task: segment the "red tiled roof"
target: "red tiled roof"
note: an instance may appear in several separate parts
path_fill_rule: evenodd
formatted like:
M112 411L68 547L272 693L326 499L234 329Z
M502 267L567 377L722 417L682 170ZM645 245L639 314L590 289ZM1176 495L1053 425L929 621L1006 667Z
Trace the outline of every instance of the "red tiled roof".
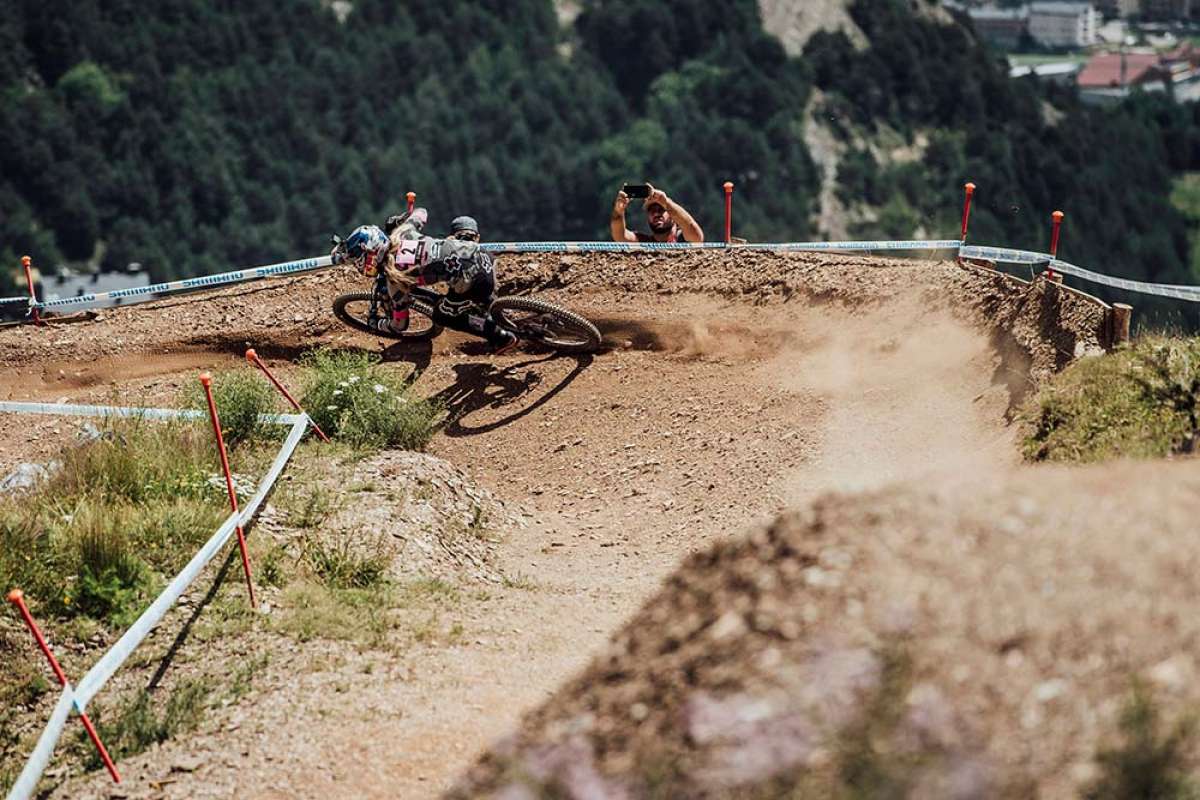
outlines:
M1077 78L1078 85L1082 88L1103 88L1120 86L1122 74L1122 57L1125 61L1124 84L1129 85L1139 83L1154 77L1154 71L1159 67L1159 56L1152 54L1127 54L1123 57L1119 54L1107 53L1097 55L1090 59Z

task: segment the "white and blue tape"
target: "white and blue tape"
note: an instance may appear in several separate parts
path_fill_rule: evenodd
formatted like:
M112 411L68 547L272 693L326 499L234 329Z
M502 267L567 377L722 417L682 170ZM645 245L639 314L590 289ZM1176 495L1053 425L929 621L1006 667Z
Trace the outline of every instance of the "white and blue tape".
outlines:
M1047 263L1050 269L1095 283L1136 293L1165 297L1192 302L1200 302L1200 286L1163 284L1137 281L1101 274L1057 259L1048 254L1016 249L979 246L962 246L959 255L964 258L978 258L1003 263L1028 264Z
M252 520L301 440L310 421L306 414L294 415L262 415L262 420L291 425L291 431L253 496L240 513L230 515L221 526L138 619L87 673L76 686L66 685L33 751L7 796L8 800L27 800L33 796L67 723L71 710L82 712L88 703L158 624L183 593L228 541L239 524L245 526ZM24 413L135 417L163 419L196 417L204 413L178 410L2 402L0 410Z
M310 258L198 277L140 287L122 289L36 303L38 309L58 309L70 307L86 307L120 305L129 299L136 303L159 299L164 295L208 289L270 277L305 272L332 266L332 260L327 256Z
M628 253L672 251L677 252L719 250L748 250L782 252L828 251L876 251L957 249L962 243L958 240L918 240L912 241L799 242L783 243L760 243L728 244L715 242L692 243L680 242L671 243L649 242L642 243L624 242L526 242L486 243L480 246L482 251L499 254L546 253Z
M0 401L0 412L41 414L46 415L159 419L190 419L207 418L208 412L197 410L163 409L153 408L80 405L9 401ZM259 418L262 423L292 425L307 417L303 415L287 414L261 414Z

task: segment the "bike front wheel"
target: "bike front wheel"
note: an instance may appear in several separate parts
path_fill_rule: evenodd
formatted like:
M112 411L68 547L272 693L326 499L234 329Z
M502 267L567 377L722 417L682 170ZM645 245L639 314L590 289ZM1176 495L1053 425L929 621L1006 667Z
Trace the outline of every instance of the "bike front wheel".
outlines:
M386 314L390 314L385 303L375 301L375 314L372 315L372 294L367 292L342 294L333 300L333 312L338 319L354 329L382 337L410 341L416 341L434 338L442 332L442 327L432 320L433 308L425 301L414 298L409 305L409 328L402 332L395 332L377 329L375 322Z

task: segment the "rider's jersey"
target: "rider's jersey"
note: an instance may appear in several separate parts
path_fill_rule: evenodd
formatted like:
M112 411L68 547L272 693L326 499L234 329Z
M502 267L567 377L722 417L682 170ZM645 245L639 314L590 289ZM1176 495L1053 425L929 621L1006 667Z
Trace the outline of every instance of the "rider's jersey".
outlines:
M479 243L454 239L441 239L419 235L428 217L425 209L419 208L414 210L408 219L391 232L389 238L392 246L385 261L385 270L391 283L396 274L388 266L401 273L418 272L424 284L447 283L451 291L465 295L482 276L494 280L494 263L490 254L481 252Z
M399 269L407 271L417 267L426 285L445 281L453 291L464 295L480 276L494 276L494 263L489 253L480 252L479 243L454 239L438 239L430 237L402 240L392 253Z

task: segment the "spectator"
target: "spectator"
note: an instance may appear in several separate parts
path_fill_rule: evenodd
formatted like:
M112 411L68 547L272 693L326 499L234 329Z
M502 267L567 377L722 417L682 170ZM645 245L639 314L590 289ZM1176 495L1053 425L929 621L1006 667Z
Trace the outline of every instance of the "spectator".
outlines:
M664 192L649 185L650 192L644 203L650 232L630 231L626 228L625 212L630 200L624 190L619 191L614 202L610 224L611 234L615 242L703 242L703 230L687 210L667 196Z

